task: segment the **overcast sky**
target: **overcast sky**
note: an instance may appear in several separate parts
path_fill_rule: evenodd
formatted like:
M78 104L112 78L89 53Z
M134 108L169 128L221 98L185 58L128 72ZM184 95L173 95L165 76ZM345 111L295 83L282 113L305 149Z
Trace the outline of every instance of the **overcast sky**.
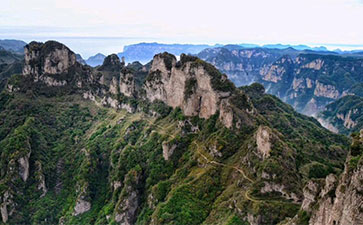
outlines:
M171 43L176 42L187 43L259 43L307 44L311 45L330 44L358 48L363 46L363 0L223 0L219 1L209 0L131 0L127 1L119 0L1 0L0 15L0 38L22 38L27 40L32 39L52 37L119 37L161 41Z

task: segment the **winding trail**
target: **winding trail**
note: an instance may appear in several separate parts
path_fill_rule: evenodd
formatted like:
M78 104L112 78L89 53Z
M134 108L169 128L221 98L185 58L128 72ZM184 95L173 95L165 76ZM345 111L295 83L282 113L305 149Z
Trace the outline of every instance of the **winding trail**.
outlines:
M199 150L201 148L205 150L208 150L204 147L206 146L199 145L195 139L192 143L193 144L197 146L196 151L197 149L197 152L207 163L212 164L219 166L235 169L237 171L247 180L251 183L255 182L254 181L246 175L246 174L243 169L239 168L236 166L230 166L223 163L212 160L211 160ZM142 118L146 121L151 125L158 127L160 130L160 132L173 138L176 138L175 135L165 132L165 128L159 125L154 123L154 122L147 118ZM248 190L244 192L244 195L247 200L254 202L261 202L261 200L256 199L250 195L250 190Z

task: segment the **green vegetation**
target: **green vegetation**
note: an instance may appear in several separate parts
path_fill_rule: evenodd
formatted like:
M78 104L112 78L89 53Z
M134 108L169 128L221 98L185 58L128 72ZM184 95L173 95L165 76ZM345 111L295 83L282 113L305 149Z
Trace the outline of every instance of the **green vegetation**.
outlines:
M9 224L116 224L121 220L133 224L197 224L248 224L246 218L258 219L263 224L276 224L299 213L300 205L291 196L302 199L302 189L310 178L320 178L331 172L338 173L342 170L349 140L343 136L333 134L322 128L315 119L301 115L275 97L265 94L262 86L257 84L238 89L222 74L211 65L193 57L183 55L180 63L191 62L192 68L203 67L211 77L213 88L229 98L230 109L233 113L233 127L227 128L221 123L219 111L208 118L186 117L180 108L173 109L160 101L148 102L143 98L127 97L121 94L105 94L101 83L84 84L81 89L74 88L78 77L90 75L86 67L72 68L69 74L56 74L53 79L66 79L69 85L61 87L49 87L40 82L32 82L31 78L23 76L13 76L8 83L21 88L18 92L3 92L0 96L0 197L8 196L7 209L15 213L9 217ZM131 105L134 113L129 113L124 110L108 108L80 96L89 89L102 93L97 98L105 99L110 96L117 101ZM266 155L256 141L261 130L267 133L269 147ZM98 71L93 79L99 79L103 76L108 81L115 76L109 71ZM148 81L161 82L160 71L149 73ZM196 81L191 79L187 81L186 95L192 94ZM168 68L173 62L174 58L164 52L165 63ZM360 149L353 147L355 154L360 153ZM30 172L25 182L24 172ZM301 215L304 222L309 215Z
M345 134L349 134L353 132L359 132L363 127L363 98L358 96L353 95L349 95L341 98L326 106L326 110L319 114L319 118L320 117L331 124L338 129L339 133ZM349 124L345 121L351 120L354 123Z
M185 81L184 100L188 99L195 91L196 86L197 88L197 80L194 78L190 78Z

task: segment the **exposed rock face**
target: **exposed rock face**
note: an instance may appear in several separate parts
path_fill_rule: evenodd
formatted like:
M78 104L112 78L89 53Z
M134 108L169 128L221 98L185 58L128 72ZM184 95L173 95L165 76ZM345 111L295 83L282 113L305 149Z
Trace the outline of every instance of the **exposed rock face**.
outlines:
M270 51L266 49L259 48L251 49L234 49L230 50L223 48L215 48L211 49L206 49L199 53L197 56L209 62L225 73L228 74L229 78L233 80L237 86L245 85L249 84L258 80L259 78L254 75L258 74L266 74L269 70L269 68L263 66L267 64L270 65L284 54L274 54Z
M359 136L353 136L353 142L350 155L347 158L344 171L339 177L333 174L328 175L325 179L318 179L310 180L304 188L304 199L300 209L311 214L309 222L309 225L340 225L363 224L363 165L361 156L363 153L363 129ZM296 217L283 224L296 225L299 217L297 215ZM351 165L351 159L360 155L360 159L357 164Z
M321 125L327 129L334 133L338 133L340 131L330 123L328 122L330 121L327 121L319 117L318 120Z
M43 76L38 79L41 80L42 80L46 85L55 87L64 86L68 83L67 82L66 80L57 80L51 77L47 76Z
M88 183L85 183L81 188L78 199L77 200L74 209L74 215L77 216L86 212L90 210L91 208L91 204L89 201L86 196L88 195ZM85 150L85 154L88 154L87 150L86 152Z
M6 223L8 220L8 213L6 204L4 204L0 206L0 209L3 223Z
M219 111L220 113L219 118L222 122L227 128L231 128L233 125L233 112L232 110L229 102L228 99L222 99L220 104Z
M14 214L16 203L14 203L13 198L13 194L8 190L2 195L4 196L0 196L0 211L2 219L2 220L5 224L8 220L9 216L11 216Z
M91 203L82 199L78 199L74 208L74 215L77 216L86 212L90 210L91 208Z
M303 192L304 198L303 203L302 201L301 209L303 209L305 211L310 212L312 208L313 204L315 204L317 200L318 195L321 188L320 185L320 183L315 181L310 180L304 188Z
M136 217L137 210L139 206L139 193L137 189L137 185L139 184L141 177L140 171L131 170L125 178L124 184L125 184L116 207L115 220L117 222L123 225L130 225L134 224Z
M319 97L324 97L333 99L337 99L340 95L339 91L333 86L331 85L327 85L322 83L318 81L316 81L316 86L314 91L314 95Z
M111 54L105 58L103 63L102 66L99 67L98 70L103 71L120 71L121 69L124 65L124 62L123 65L120 61L119 57L115 54Z
M257 131L256 136L256 140L257 148L263 159L269 157L271 149L270 136L270 132L268 128L266 127L260 126Z
M299 199L296 194L292 193L291 194L287 193L286 188L283 184L274 183L264 182L264 186L261 190L260 189L261 193L266 193L277 192L281 193L283 197L290 200L291 199L298 203Z
M169 159L172 155L173 154L175 149L176 149L177 145L175 144L170 145L170 143L163 142L162 146L163 152L163 156L166 161L169 160Z
M25 75L31 75L37 77L43 74L48 74L52 75L57 74L67 73L69 68L76 63L76 55L70 50L65 46L57 42L53 41L49 41L44 44L35 42L31 42L30 44L26 45L24 49L25 57L25 63L23 73Z
M125 71L125 73L121 72L119 86L120 92L126 96L130 97L135 95L136 93L136 87L134 79L134 75L132 73Z
M298 111L310 116L314 115L325 108L326 105L348 93L354 93L350 82L363 83L363 78L359 75L363 69L363 64L361 59L355 59L351 58L348 60L344 57L303 52L292 49L262 49L258 48L248 49L240 49L232 47L207 49L198 54L199 57L214 65L223 72L227 74L230 79L238 85L247 85L253 82L258 82L264 85L268 93L275 95L291 105ZM338 81L336 77L340 77ZM315 102L311 101L315 98Z
M338 118L344 121L344 126L349 129L354 128L357 124L356 122L351 119L352 111L353 110L349 110L347 114L346 115L342 114L337 114L337 118ZM355 113L354 111L353 113Z
M215 89L212 84L212 79L220 79L220 83L225 81L227 77L214 78L201 62L195 59L188 61L186 56L181 56L181 65L176 65L176 60L174 56L164 53L155 56L147 79L144 88L146 92L146 98L151 101L159 100L174 108L179 106L187 116L198 116L202 118L208 118L216 113L220 106L221 100L225 94L227 97L229 93L223 93ZM229 128L231 125L231 116L229 115L224 121Z
M19 165L19 174L24 182L26 182L29 176L29 158L31 153L29 152L28 154L18 159Z
M363 207L362 203L363 201L363 196L362 194L363 188L362 184L363 180L363 167L358 168L350 174L348 173L347 166L338 183L335 176L331 175L326 178L325 186L320 193L320 199L318 203L319 207L312 215L309 224L312 225L334 225L363 224L363 215L362 211Z
M174 108L180 107L186 116L198 116L206 119L220 111L219 119L226 127L231 128L235 119L231 104L229 100L236 88L227 78L212 66L195 57L183 55L178 63L175 56L165 53L155 56L145 81L143 79L146 67L135 64L125 66L114 53L105 58L103 65L94 70L80 64L75 59L76 55L63 45L56 42L46 42L45 44L39 43L32 43L27 46L26 66L24 70L24 75L31 75L35 82L41 81L48 86L62 87L69 90L71 85L72 92L76 90L82 93L84 98L94 101L99 105L108 106L118 109L125 109L130 112L137 110L128 103L123 101L118 95L134 98L142 97L151 102L159 100Z
M362 102L363 98L358 96L352 95L347 95L337 100L326 106L325 110L317 115L318 121L325 127L334 132L338 132L342 134L349 134L352 132L358 132L363 127L362 120L363 107Z
M323 66L324 65L324 61L321 59L317 59L315 60L314 60L302 66L302 68L307 68L316 70L320 70Z
M294 78L292 85L292 87L295 91L299 91L297 90L301 89L305 88L304 83L304 79L302 78Z
M269 70L268 71L262 70L261 73L263 74L262 77L263 80L268 81L275 83L276 83L281 80L283 76L286 72L286 70L284 68L277 65L273 65L267 69Z

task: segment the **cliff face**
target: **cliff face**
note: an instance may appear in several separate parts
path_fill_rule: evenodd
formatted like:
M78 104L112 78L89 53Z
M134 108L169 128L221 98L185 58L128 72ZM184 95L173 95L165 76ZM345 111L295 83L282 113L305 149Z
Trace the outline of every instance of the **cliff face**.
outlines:
M357 132L363 128L363 104L362 102L363 98L358 96L353 95L349 95L343 97L332 103L326 106L326 108L322 112L318 114L318 118L324 126L334 132L338 132L344 134L348 134L352 132Z
M242 94L241 90L236 89L234 85L228 80L226 76L222 74L212 66L198 59L198 58L185 55L181 55L181 59L178 63L174 56L166 53L155 55L152 63L151 68L144 84L145 98L152 102L158 100L165 103L173 108L180 107L186 116L198 116L201 118L208 119L219 111L220 115L220 119L226 127L232 127L234 121L238 121L233 116L231 105L231 100L237 95ZM252 114L251 105L247 97L245 104Z
M229 78L238 86L245 85L249 84L253 82L257 82L260 78L260 76L255 76L260 74L260 70L263 74L269 70L269 66L275 61L279 59L284 53L283 51L279 52L272 50L259 48L251 49L233 49L229 50L224 48L211 48L203 50L197 56L206 61L212 64L224 73L228 74Z
M41 75L46 74L52 75L57 74L67 73L70 67L76 63L76 55L69 49L65 46L59 43L52 41L50 41L45 44L33 42L25 46L24 50L25 58L25 64L23 72L24 75L31 75L37 77Z
M164 54L155 56L151 67L149 75L145 84L146 98L151 101L160 100L172 107L181 107L186 116L194 116L198 115L203 118L208 118L216 113L219 102L219 93L212 88L211 81L211 75L201 66L192 65L194 62L185 62L184 64L176 66L176 59L171 55Z
M296 225L304 221L310 225L340 225L363 224L363 185L363 130L361 130L360 134L354 134L350 153L346 161L343 173L338 176L331 174L324 179L320 179L310 180L304 188L304 199L301 208L309 217L308 219L300 214L285 224Z
M363 71L363 63L362 59L336 56L332 55L316 54L308 53L291 49L231 49L218 48L214 49L207 49L198 54L198 56L214 65L223 72L225 72L232 81L238 85L246 85L252 82L259 82L264 85L268 93L275 95L282 99L293 106L298 111L308 115L314 115L323 110L327 104L341 97L351 93L361 96L362 93L353 88L354 84L361 84L363 80L360 75Z
M325 184L319 195L319 199L317 203L318 208L312 212L311 218L309 222L310 225L338 225L359 224L363 224L362 201L363 203L363 189L362 185L363 179L363 166L361 165L357 166L353 171L349 171L349 161L345 164L345 169L339 180L333 176L326 177Z

